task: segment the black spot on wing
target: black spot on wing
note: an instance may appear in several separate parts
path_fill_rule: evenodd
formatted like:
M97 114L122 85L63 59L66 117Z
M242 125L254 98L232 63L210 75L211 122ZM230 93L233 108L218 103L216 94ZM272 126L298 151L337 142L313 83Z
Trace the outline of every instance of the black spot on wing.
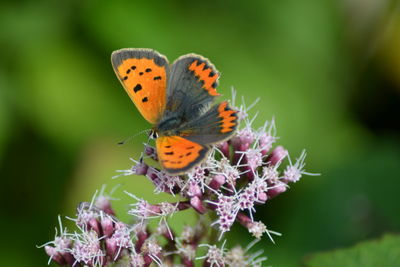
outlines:
M133 89L135 93L136 93L142 89L142 88L141 84L137 84L134 88L135 89Z
M168 155L173 155L175 153L171 151L172 152L166 152L163 154Z
M151 72L152 71L151 68L148 68L144 71L147 72Z
M140 76L144 74L143 72L139 72L139 74Z
M142 100L143 103L148 102L148 97L144 97Z
M154 80L161 80L161 76L157 76L152 79Z
M136 66L131 66L131 69L134 70L136 69Z

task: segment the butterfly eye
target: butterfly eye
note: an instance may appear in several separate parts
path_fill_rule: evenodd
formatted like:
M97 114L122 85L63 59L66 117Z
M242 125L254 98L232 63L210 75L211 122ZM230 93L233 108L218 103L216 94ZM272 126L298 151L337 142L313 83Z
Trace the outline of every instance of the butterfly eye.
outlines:
M155 130L151 130L150 135L149 134L150 138L155 139L159 138L158 137L158 134Z

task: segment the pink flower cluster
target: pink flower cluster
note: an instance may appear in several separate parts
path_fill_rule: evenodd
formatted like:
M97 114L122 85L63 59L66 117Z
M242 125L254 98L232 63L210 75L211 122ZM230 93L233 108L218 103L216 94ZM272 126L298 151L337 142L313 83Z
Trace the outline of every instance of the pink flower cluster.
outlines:
M246 249L239 246L229 249L224 248L225 242L218 248L211 233L213 228L220 240L224 234L229 231L236 222L243 226L258 240L265 234L273 241L271 234L280 234L269 230L263 222L255 220L254 216L257 206L266 204L270 200L288 189L288 184L297 182L303 174L309 174L304 171L305 151L293 163L286 148L274 145L277 140L274 120L266 122L263 127L256 129L252 127L254 118L250 119L248 112L251 107L237 106L242 127L228 140L213 147L211 152L203 163L184 175L172 176L147 161L157 161L157 150L146 144L144 154L146 159L137 161L133 159L134 164L129 170L121 170L118 176L139 175L147 177L155 186L154 193L164 192L179 197L180 201L151 204L147 201L127 192L135 201L127 212L135 218L135 224L125 224L118 220L111 206L110 198L100 194L90 203L83 203L79 205L75 221L78 231L70 234L60 226L60 235L56 235L55 240L45 244L45 250L52 260L60 265L71 266L112 266L117 263L126 266L139 267L154 264L161 266L194 266L195 259L203 261L203 266L260 266L265 259L260 253L251 254L247 253L253 243ZM185 209L194 209L200 218L196 226L188 226L178 235L168 223L168 218ZM157 229L150 229L148 222L152 219L160 220ZM201 244L207 241L211 244ZM203 256L198 255L203 250Z
M199 243L207 237L207 225L205 220L200 220L198 224L192 227L186 226L178 236L170 230L165 219L153 232L145 221L140 220L132 224L125 224L116 218L110 202L106 202L104 196L95 197L92 203L83 202L78 205L76 218L68 218L76 223L77 231L70 233L63 227L59 216L60 230L59 235L56 228L56 238L42 246L50 257L49 262L53 261L61 266L114 266L147 267L153 264L160 266L174 266L195 267L195 259L202 260L204 266L259 266L267 258L259 256L263 253L248 254L248 250L253 244L244 249L238 246L230 250ZM173 205L169 203L157 205L151 205L140 199L135 206L143 210L143 214L132 213L132 209L128 212L140 218L144 216L164 217L180 210L190 207L190 205ZM196 258L198 251L207 246L206 255ZM181 264L174 264L178 258Z
M246 227L253 236L259 238L265 233L271 233L263 223L255 220L253 215L257 205L262 205L272 198L286 191L289 183L297 182L303 174L312 175L304 171L305 150L301 153L300 157L293 163L287 150L281 146L274 146L277 140L274 120L266 122L263 127L254 130L252 126L254 119L249 120L248 109L243 105L237 108L242 126L229 140L215 146L205 161L183 176L171 176L158 168L150 166L144 161L131 160L135 163L130 169L119 171L121 175L143 175L153 182L155 189L155 193L163 192L174 195L178 194L187 201L173 204L177 207L175 212L183 209L192 208L200 214L215 213L218 219L211 224L218 227L221 236L230 230L235 221ZM136 199L140 202L130 211L142 220L153 218L156 211L149 212L150 203L145 206L138 204L144 200ZM145 148L145 154L148 159L157 161L157 151L148 144ZM285 167L285 158L288 162Z

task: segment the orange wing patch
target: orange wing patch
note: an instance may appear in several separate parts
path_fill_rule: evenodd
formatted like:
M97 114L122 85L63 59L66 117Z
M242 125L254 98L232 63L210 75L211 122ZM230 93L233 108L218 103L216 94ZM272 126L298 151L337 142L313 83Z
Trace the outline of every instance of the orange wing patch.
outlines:
M138 59L136 58L130 58L123 61L115 70L129 96L145 119L151 123L155 124L164 110L166 103L166 92L167 78L165 66L158 66L153 59L143 58Z
M226 101L219 104L218 109L219 117L223 119L220 121L221 125L220 133L226 133L230 132L234 130L237 123L236 121L237 119L236 111L233 110L228 107L228 103Z
M193 71L200 81L204 82L203 88L208 91L209 95L216 96L220 95L216 90L217 85L218 85L217 81L219 76L219 74L214 71L213 68L207 65L206 62L202 62L198 60L196 60L189 66L189 70Z
M183 173L183 172L187 171L195 165L204 159L205 155L207 154L208 148L197 143L188 140L179 136L164 136L157 138L156 143L157 153L160 163L167 172L174 175Z

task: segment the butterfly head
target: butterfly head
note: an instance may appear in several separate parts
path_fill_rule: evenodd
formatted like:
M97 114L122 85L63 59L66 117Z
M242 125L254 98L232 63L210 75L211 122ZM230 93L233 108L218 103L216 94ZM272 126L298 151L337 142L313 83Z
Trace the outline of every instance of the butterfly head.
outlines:
M150 130L149 133L149 138L152 139L157 139L159 136L158 131L154 128Z

